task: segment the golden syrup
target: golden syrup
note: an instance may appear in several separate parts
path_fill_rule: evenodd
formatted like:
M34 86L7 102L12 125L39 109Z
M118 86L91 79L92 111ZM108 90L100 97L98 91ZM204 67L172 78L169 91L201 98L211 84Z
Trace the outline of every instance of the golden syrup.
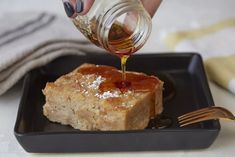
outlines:
M126 75L125 81L123 81L122 74L119 70L113 67L100 65L98 66L84 67L80 69L79 70L78 72L84 75L94 74L102 77L106 80L99 85L99 89L101 92L112 91L120 90L123 93L130 90L130 91L139 92L151 92L151 100L153 105L150 106L150 117L151 119L155 117L155 89L159 81L156 77L150 76L144 74L140 74L132 73L127 72Z
M108 38L108 44L112 47L113 53L119 56L120 57L125 56L123 55L128 56L137 51L134 46L133 40L132 37L133 32L129 30L123 26L118 22L115 22L112 26L110 30L110 32Z
M128 55L125 55L121 56L121 62L122 76L122 80L125 81L126 79L126 63L129 57Z
M128 71L126 74L126 81L129 83L126 86L122 84L122 73L117 69L113 67L100 65L98 66L85 67L80 69L79 68L79 73L83 74L84 75L94 74L101 77L105 78L105 81L100 84L99 89L99 90L103 92L107 91L111 91L119 89L124 92L128 90L132 90L138 92L150 92L155 90L156 86L159 82L159 81L156 77L150 76L143 74L129 73Z

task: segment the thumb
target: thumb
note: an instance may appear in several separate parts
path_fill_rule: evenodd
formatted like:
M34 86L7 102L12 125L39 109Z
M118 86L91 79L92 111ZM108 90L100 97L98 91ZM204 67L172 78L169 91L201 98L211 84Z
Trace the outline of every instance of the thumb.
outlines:
M143 5L150 15L152 17L153 17L156 11L160 5L162 0L150 0L152 1L148 0L141 0L143 4Z

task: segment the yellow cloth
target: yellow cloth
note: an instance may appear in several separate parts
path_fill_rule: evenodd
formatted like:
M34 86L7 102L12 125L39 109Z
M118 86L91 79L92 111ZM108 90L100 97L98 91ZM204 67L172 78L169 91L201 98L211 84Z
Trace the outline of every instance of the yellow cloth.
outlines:
M197 28L193 28L186 30L179 30L174 32L170 32L165 36L164 41L165 45L169 48L177 52L188 51L194 51L198 52L202 55L204 60L207 73L210 79L231 92L235 94L235 18L231 18L213 23L203 27Z

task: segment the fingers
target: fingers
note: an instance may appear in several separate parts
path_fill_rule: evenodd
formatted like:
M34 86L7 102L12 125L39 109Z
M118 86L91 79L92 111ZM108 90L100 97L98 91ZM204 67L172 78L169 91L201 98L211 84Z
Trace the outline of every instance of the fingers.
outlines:
M65 11L68 17L75 17L77 15L85 15L90 9L94 2L94 0L62 0L64 4ZM145 8L149 13L151 17L153 17L156 11L161 3L162 0L141 0Z
M62 0L64 5L65 13L66 11L67 16L72 18L78 15L85 15L90 9L94 2L94 0Z
M145 8L149 13L151 17L153 17L156 11L160 5L162 0L150 0L152 1L148 0L141 0L143 4L143 5Z

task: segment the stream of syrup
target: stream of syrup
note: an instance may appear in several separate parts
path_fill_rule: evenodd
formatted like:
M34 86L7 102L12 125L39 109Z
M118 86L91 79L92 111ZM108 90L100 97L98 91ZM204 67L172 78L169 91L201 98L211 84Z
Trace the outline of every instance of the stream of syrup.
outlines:
M124 28L126 27L122 27L121 24L116 22L116 23L113 24L110 30L109 39L109 44L113 47L114 51L113 53L119 57L121 62L122 76L122 83L120 83L124 86L126 86L131 83L126 81L126 65L127 61L131 54L132 54L137 51L136 50L134 46L132 37L132 32L129 31Z

